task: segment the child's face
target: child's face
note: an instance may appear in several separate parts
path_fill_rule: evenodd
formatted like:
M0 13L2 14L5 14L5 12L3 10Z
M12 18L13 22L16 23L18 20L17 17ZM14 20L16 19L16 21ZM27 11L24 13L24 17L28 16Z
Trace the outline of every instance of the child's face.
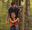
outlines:
M11 17L14 18L16 17L15 13L11 13Z

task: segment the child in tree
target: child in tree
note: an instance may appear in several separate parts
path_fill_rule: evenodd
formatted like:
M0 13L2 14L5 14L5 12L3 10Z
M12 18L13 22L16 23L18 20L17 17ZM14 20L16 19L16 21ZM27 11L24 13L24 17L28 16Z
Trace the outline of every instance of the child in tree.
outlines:
M17 18L15 13L13 11L11 14L11 18L9 18L10 24L10 30L19 30L19 18ZM8 24L8 21L6 21L6 24Z

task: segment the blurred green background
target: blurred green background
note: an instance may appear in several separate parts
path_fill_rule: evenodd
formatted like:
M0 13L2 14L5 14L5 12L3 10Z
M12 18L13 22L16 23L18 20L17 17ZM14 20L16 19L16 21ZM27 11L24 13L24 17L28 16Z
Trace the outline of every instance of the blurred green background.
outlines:
M6 20L8 12L8 6L9 8L10 4L8 4L12 2L12 0L8 0L10 1L7 0L7 1L7 3L6 0L3 1L5 1L5 2L2 2L2 0L0 0L0 30L4 30L2 29L6 30L9 30L10 27L8 22L8 29L6 26ZM30 0L30 16L32 16L32 0ZM32 30L31 28L30 30Z

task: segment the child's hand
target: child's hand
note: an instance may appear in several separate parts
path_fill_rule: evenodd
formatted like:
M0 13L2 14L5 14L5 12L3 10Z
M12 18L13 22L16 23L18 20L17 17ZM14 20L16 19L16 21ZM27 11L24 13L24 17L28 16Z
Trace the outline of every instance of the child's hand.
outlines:
M19 23L19 18L17 18L17 19Z
M14 21L11 22L14 23Z

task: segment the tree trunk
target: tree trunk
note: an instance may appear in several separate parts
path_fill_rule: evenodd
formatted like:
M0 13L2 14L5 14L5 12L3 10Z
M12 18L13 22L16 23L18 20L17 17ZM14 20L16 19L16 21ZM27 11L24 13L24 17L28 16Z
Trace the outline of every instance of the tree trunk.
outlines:
M26 0L26 15L29 16L30 16L30 0Z
M30 0L26 0L26 12L25 23L25 30L29 30L29 21L27 16L30 16Z

